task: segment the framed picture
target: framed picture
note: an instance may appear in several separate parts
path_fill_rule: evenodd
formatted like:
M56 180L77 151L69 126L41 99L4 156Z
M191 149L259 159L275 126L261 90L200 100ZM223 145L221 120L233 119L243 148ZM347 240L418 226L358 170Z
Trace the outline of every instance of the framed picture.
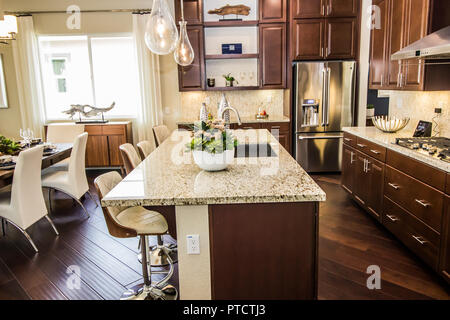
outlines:
M6 85L4 69L3 62L3 56L4 55L0 54L0 109L3 109L8 108L8 102L6 89Z

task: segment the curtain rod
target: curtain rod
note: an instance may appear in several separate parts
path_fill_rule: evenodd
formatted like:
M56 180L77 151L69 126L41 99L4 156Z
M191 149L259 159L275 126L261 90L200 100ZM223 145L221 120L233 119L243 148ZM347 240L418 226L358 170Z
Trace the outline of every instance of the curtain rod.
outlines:
M111 9L109 10L81 10L80 13L133 13L138 14L151 13L151 9ZM26 16L37 14L69 14L72 12L62 11L4 11L4 15Z

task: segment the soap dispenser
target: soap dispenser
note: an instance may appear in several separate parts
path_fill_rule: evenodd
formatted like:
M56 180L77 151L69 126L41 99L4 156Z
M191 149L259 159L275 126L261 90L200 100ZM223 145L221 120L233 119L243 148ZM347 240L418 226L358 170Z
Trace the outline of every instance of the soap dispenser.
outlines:
M206 103L202 103L202 106L200 110L200 121L207 122L208 120L208 113L206 105Z

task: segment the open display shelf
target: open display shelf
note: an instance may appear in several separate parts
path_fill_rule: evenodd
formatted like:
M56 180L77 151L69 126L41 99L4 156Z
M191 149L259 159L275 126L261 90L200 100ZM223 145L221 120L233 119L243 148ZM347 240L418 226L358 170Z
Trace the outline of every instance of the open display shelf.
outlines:
M179 67L179 91L221 91L271 89L286 89L287 48L286 39L287 31L287 5L286 0L277 1L267 0L230 0L226 2L218 0L191 0L185 13L188 34L195 51L195 61L190 67ZM224 21L221 16L214 14L209 14L208 11L220 8L227 4L232 5L245 5L251 8L248 16L238 15L239 20L231 20L237 16L233 15L226 16ZM222 44L242 44L242 53L222 54ZM229 74L236 79L235 87L226 87L223 75ZM211 88L207 86L208 79L215 79L215 87ZM176 11L179 19L180 11L179 4L175 1Z
M259 58L259 54L257 53L255 54L224 54L210 55L206 55L205 58L206 60L225 59L248 59L253 58L257 59Z
M258 20L251 20L233 21L221 20L219 21L212 21L206 22L204 23L204 27L241 27L256 26L260 25Z

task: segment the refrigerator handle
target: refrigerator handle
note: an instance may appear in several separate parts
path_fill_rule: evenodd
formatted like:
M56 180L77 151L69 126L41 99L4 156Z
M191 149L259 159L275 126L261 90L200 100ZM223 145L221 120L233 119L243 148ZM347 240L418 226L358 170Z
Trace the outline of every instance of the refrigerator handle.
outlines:
M326 89L327 95L327 103L326 120L326 126L330 125L329 124L330 112L330 105L329 107L330 99L330 93L331 75L331 68L328 67L327 70L327 91Z
M324 127L325 127L326 123L327 101L327 86L326 82L327 68L323 67L325 68L322 71L322 122L321 126Z
M352 126L355 125L355 97L355 74L356 64L354 64L351 68L351 81L350 90L351 104L351 110Z

